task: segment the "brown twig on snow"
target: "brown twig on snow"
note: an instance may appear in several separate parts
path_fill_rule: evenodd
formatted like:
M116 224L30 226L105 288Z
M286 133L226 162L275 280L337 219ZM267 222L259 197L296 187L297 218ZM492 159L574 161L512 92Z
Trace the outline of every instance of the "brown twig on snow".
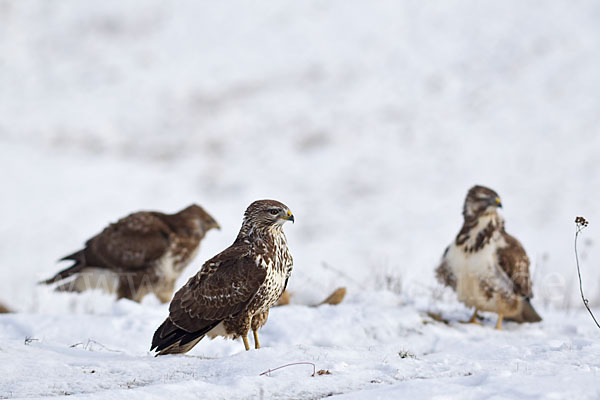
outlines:
M313 372L311 376L315 377L316 371L316 366L314 363L308 362L296 362L294 363L286 364L273 369L270 369L261 373L259 376L267 375L268 374L277 370L291 366L298 365L311 365L313 368Z
M588 226L589 222L583 217L576 217L575 221L576 225L576 230L574 244L575 253L577 270L579 282L579 285L581 297L586 308L590 314L596 325L600 328L600 325L596 319L588 304L589 301L585 297L583 292L581 275L577 249L577 240L578 236L584 228Z

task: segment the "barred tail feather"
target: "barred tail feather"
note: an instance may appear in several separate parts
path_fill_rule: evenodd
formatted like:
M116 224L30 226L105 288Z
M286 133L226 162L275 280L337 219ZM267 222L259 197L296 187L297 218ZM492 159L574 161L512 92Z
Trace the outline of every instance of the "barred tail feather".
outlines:
M531 304L529 299L527 299L523 302L522 309L522 318L524 322L538 322L543 321L541 317L536 311Z
M533 307L530 302L529 298L524 298L521 302L520 308L520 312L513 316L506 316L505 319L509 321L512 321L520 323L529 322L538 322L543 321L541 317Z

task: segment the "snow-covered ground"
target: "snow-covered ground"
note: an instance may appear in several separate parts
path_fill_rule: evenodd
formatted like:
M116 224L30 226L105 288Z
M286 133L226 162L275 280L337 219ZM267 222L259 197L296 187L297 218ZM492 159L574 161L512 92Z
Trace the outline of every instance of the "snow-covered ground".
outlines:
M0 301L19 313L0 316L0 399L68 394L102 398L160 397L257 398L321 398L331 393L349 398L598 398L600 394L600 332L581 308L573 260L574 216L585 215L591 222L580 243L586 293L600 315L600 251L597 247L600 185L600 4L594 1L502 2L452 1L382 1L178 2L144 1L49 2L39 1L0 1L0 269ZM275 309L262 333L264 349L244 353L240 342L203 341L187 356L154 358L147 352L153 331L167 314L167 307L149 296L139 305L94 292L82 295L58 294L35 283L63 266L54 261L76 249L108 223L140 208L173 212L193 202L203 205L224 228L207 234L196 261L182 275L179 286L207 259L231 243L239 228L244 207L259 197L284 201L295 214L296 224L284 227L296 265L290 283L293 306ZM433 271L443 250L460 228L462 203L467 189L475 183L491 186L501 194L508 231L521 239L532 261L536 305L545 321L537 325L507 324L504 332L493 331L493 315L483 327L458 324L470 313L434 282ZM339 286L348 287L348 299L339 306L308 307ZM292 362L310 362L332 374L311 377L312 365L296 365L260 377L261 372ZM442 312L451 325L429 321L427 311Z
M483 327L458 323L458 318L467 319L468 312L451 303L440 310L453 321L448 325L433 321L425 312L439 309L423 301L407 302L388 292L364 292L337 306L306 307L297 305L275 308L268 323L261 333L261 342L266 346L258 351L244 351L242 343L222 340L202 341L188 355L155 357L147 351L150 337L167 312L166 306L139 305L123 300L101 314L9 314L0 319L0 362L2 395L9 398L68 395L102 399L163 398L174 395L178 398L245 399L261 398L292 399L312 399L344 394L339 398L424 398L486 399L491 398L597 399L600 394L600 345L598 330L584 313L546 312L544 322L538 325L506 323L503 331L493 330L494 320L486 320ZM308 364L294 365L260 376L264 372L289 363L313 363L315 369L330 372L312 377L313 366Z

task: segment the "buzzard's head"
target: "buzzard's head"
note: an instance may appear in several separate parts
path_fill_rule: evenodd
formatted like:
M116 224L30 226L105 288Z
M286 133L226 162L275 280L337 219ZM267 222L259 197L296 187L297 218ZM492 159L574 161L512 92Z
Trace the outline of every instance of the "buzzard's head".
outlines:
M206 212L203 208L195 204L192 204L185 209L181 211L182 216L194 222L197 227L197 229L206 232L212 229L220 229L219 225L211 215Z
M282 203L274 200L260 200L252 202L246 210L244 216L244 224L249 224L253 226L265 228L276 226L280 226L287 221L291 221L294 222L294 217L288 207Z
M495 191L486 187L477 185L470 189L466 197L463 210L463 216L466 218L477 218L480 216L493 213L496 213L497 208L502 207L500 198Z

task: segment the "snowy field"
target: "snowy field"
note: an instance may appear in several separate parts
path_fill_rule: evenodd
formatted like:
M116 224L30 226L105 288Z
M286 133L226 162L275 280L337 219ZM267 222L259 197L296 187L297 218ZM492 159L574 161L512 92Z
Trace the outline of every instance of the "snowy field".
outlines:
M433 1L381 1L177 2L145 1L0 1L0 210L0 302L17 312L0 316L0 399L63 396L109 399L150 398L333 398L600 399L600 333L582 307L578 292L573 253L574 217L581 214L591 221L580 242L586 293L596 313L600 315L600 207L600 24L600 3L592 1ZM262 350L245 352L240 341L203 341L187 355L155 358L148 351L153 331L167 315L167 307L148 295L140 305L100 293L60 294L35 284L65 266L55 261L78 248L108 223L141 208L173 212L195 202L205 207L224 229L207 233L197 258L177 282L180 287L206 260L233 242L246 205L258 198L275 198L290 206L297 223L284 226L295 263L290 285L293 305L274 309L261 334ZM435 282L433 273L443 250L460 229L465 192L475 183L495 188L502 198L507 230L521 240L532 261L535 306L545 320L532 326L506 323L504 331L494 331L495 315L488 314L483 327L460 324L471 312ZM339 306L309 307L340 286L348 287L347 299ZM307 362L330 373L312 377L311 364L294 365L262 376L261 372L294 362ZM449 324L431 320L430 312L442 314Z

